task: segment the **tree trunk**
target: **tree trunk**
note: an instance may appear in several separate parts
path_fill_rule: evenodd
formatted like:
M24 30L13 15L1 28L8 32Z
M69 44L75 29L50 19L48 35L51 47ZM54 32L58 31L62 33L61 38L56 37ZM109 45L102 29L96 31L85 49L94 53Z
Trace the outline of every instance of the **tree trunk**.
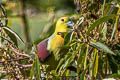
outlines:
M24 33L24 35L26 43L26 47L29 48L31 40L30 39L29 31L29 27L27 19L27 16L25 12L26 5L25 4L25 0L20 0L20 10L21 14L20 12L21 16L21 20Z

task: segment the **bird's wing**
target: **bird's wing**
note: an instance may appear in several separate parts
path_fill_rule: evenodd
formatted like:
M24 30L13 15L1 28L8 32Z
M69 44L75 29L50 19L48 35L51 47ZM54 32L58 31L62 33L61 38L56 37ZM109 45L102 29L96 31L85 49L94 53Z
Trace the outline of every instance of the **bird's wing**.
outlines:
M44 40L37 45L37 54L41 62L42 61L43 62L50 54L48 50L47 51L48 39L46 39Z

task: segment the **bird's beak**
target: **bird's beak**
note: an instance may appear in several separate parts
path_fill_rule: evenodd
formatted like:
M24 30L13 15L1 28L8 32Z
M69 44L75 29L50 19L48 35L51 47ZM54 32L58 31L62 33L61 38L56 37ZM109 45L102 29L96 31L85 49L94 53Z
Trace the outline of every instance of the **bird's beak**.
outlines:
M68 28L72 28L74 26L74 22L70 21L69 20L66 24L68 25Z

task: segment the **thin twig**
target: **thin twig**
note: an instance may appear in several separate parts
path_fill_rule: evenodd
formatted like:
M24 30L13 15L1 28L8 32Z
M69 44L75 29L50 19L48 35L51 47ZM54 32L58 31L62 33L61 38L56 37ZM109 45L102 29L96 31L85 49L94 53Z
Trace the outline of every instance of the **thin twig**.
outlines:
M25 65L21 64L16 64L19 66L24 68L28 68L33 66L33 64L29 64ZM4 71L0 70L0 74L3 74L7 73L7 71ZM8 73L9 73L10 72L8 72Z
M2 39L7 41L12 44L12 42L6 38L1 36L0 35L0 39L1 37Z
M11 46L10 46L13 51L18 55L27 57L31 58L29 55L24 53L24 54L20 52L19 52Z
M78 31L79 32L77 29L83 22L84 21L84 17L80 17L79 19L73 27L73 29L72 33L70 37L70 43L72 40L72 38L75 32L77 32L78 36L79 35Z
M3 15L5 18L5 26L7 26L8 22L7 15L5 10L3 6L2 5L1 3L0 5L0 9L1 7Z
M22 60L29 59L27 56L26 58L22 58L12 59L7 60L7 62L17 61ZM4 64L4 61L0 61L0 64Z
M32 67L34 65L32 64L25 64L27 65L21 64L16 64L19 66L25 68Z
M6 73L6 71L4 71L0 70L0 74Z

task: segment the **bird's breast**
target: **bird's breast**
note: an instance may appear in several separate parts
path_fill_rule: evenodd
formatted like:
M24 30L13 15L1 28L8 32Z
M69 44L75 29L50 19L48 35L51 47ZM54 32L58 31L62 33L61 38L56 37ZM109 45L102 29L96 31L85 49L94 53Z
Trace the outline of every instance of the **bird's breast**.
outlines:
M53 38L49 39L48 46L49 44L48 49L48 50L53 51L55 53L60 50L60 49L63 45L64 41L64 38L59 35L54 36Z

